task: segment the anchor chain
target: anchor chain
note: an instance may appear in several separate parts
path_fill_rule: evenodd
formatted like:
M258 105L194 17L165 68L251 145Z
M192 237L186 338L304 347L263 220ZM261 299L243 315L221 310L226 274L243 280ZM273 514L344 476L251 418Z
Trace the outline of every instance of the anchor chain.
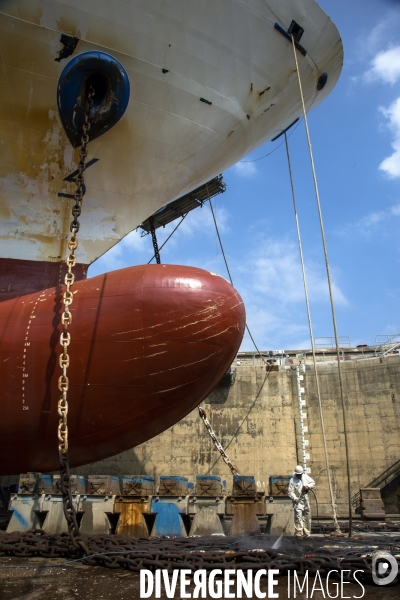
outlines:
M223 460L227 464L231 471L233 475L239 475L237 470L232 463L232 462L224 450L221 444L218 440L214 431L213 430L204 410L199 405L198 410L201 418L210 436L211 437L216 448L220 453Z
M76 264L77 259L75 253L78 244L77 235L80 225L78 220L81 213L81 207L85 189L83 173L85 169L85 163L87 155L87 145L89 141L89 132L91 124L91 112L93 105L94 88L90 87L88 98L84 119L82 141L78 169L78 174L75 181L76 187L72 212L73 219L70 225L71 236L68 242L69 254L66 260L67 272L64 279L66 290L63 295L64 310L61 317L63 328L60 338L62 349L59 359L59 363L62 373L58 380L58 387L60 394L58 405L59 422L58 427L58 442L60 469L60 485L63 498L64 513L68 524L68 529L74 548L88 550L82 541L78 542L79 530L70 487L68 451L68 426L67 422L68 408L67 396L69 388L69 380L67 374L70 363L68 349L71 339L69 330L72 320L72 315L70 311L70 307L73 301L73 294L71 290L75 279L73 268Z
M270 548L270 535L257 535L241 539L237 537L227 538L225 542L218 537L177 538L139 539L121 535L85 535L88 551L86 557L79 558L76 549L72 547L68 534L45 534L41 529L24 533L16 532L0 536L0 558L5 557L7 561L3 568L14 568L9 563L11 555L22 559L42 557L50 568L68 564L54 559L82 560L83 564L137 572L144 568L153 571L157 569L167 569L169 573L175 569L189 569L193 572L199 569L212 570L240 569L244 570L275 569L287 580L287 572L291 570L303 575L308 571L313 579L317 570L323 578L331 570L332 580L341 580L340 573L345 571L345 581L372 583L372 557L378 548L385 551L391 550L397 554L400 541L400 537L383 535L363 538L362 546L358 540L351 544L337 538L323 541L313 538L293 543L288 539L281 549ZM31 565L32 569L45 565ZM26 569L29 565L16 565Z

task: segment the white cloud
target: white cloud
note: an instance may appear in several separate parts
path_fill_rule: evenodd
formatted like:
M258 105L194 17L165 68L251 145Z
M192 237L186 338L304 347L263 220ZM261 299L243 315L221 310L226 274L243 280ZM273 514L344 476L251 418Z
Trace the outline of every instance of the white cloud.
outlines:
M305 307L304 289L297 246L290 242L272 240L258 245L256 254L253 248L239 265L233 265L235 286L243 298L246 308L248 324L257 344L260 349L303 348L311 346L307 340L308 328ZM320 265L307 261L306 266L307 285L311 304L322 303L329 308L329 297L325 271ZM336 306L349 304L346 297L337 284L333 282L333 293ZM253 350L253 344L246 333L241 349Z
M390 10L385 13L380 21L370 30L361 30L357 40L356 59L363 62L368 58L376 54L381 51L382 47L398 43L398 29L400 21L400 14L398 10Z
M311 347L311 343L307 337L308 328L304 319L299 319L299 313L288 315L278 307L273 305L266 299L266 307L264 308L254 306L250 301L244 298L247 317L247 323L259 350L272 350ZM246 330L240 350L247 351L253 351L255 347Z
M252 280L252 290L262 297L268 297L277 301L283 306L304 301L304 289L297 247L291 243L283 243L279 241L271 241L263 247L259 253L259 257L246 264L246 271ZM327 300L329 296L325 273L317 264L308 262L306 268L307 284L310 296L315 301ZM337 304L348 304L342 292L334 285L334 293Z
M178 230L188 236L192 236L199 231L206 233L207 232L215 233L215 227L209 204L207 201L202 208L197 209L188 215ZM228 213L224 207L217 207L215 200L212 200L214 212L220 234L228 231ZM177 222L173 224L176 226Z
M383 171L389 178L395 178L400 177L400 96L387 108L380 107L380 110L388 121L388 127L393 133L394 137L394 141L391 143L394 150L393 154L383 160L379 166L379 169Z
M251 177L255 176L258 172L258 171L254 163L250 162L237 162L232 168L233 172L239 176L246 177Z
M400 80L400 44L387 50L381 51L374 57L370 63L370 68L365 75L365 80L372 83L378 79L386 83L393 84Z
M364 237L369 237L373 234L379 231L379 226L393 217L397 217L400 216L400 204L391 206L387 209L379 211L374 211L366 215L354 223L347 225L337 232L339 235L361 235Z
M140 237L140 233L135 229L98 259L90 266L89 277L95 276L103 273L120 269L132 264L140 264L144 261L138 257L134 259L135 254L143 255L144 253L149 254L150 250L150 246L146 240Z
M121 242L122 248L132 250L136 252L148 252L148 244L146 244L144 239L141 236L139 230L134 230L128 234ZM119 248L119 243L118 246Z
M374 55L369 61L369 67L361 78L366 83L373 83L380 82L393 85L400 81L400 46L398 42L398 29L400 21L400 11L389 11L367 36L363 33L359 41L360 50L359 57L363 61L370 56ZM388 121L388 128L392 131L394 139L392 145L394 152L380 163L379 168L390 178L400 177L400 96L387 108L383 107L379 109ZM354 83L360 78L356 76L349 79Z
M391 215L396 216L400 216L400 204L398 205L396 205L391 208Z

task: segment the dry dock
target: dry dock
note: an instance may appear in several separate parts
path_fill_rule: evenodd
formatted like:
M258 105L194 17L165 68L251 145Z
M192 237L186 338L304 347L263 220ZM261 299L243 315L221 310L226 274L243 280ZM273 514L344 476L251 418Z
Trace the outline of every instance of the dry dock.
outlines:
M282 360L265 356L266 360L277 360L266 367L259 357L250 353L240 353L232 368L232 376L227 382L218 386L202 404L214 430L239 472L254 475L259 489L269 495L269 476L290 475L296 463L301 461L301 447L297 390L295 366L301 361L306 366L302 382L307 464L315 481L320 515L331 515L314 370L309 353L303 360L295 357L304 351L286 351L289 357ZM387 515L400 515L398 477L400 469L400 354L377 357L372 350L342 348L342 365L348 426L352 496L382 475L382 495ZM161 475L182 475L193 481L196 474L215 474L226 480L229 488L230 473L217 452L200 419L196 409L178 423L152 440L114 457L74 470L80 474L105 473L121 477L128 473L152 475L157 479ZM332 472L334 491L340 516L347 517L347 485L344 452L344 441L335 354L333 350L318 350L318 366L329 456ZM387 486L384 474L397 464L398 469Z

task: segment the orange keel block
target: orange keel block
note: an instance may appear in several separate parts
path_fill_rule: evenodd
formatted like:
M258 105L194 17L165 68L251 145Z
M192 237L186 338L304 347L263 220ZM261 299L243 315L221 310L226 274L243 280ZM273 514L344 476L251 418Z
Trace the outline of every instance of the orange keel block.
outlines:
M234 288L222 277L197 268L169 265L148 265L127 268L75 283L72 313L69 378L69 453L71 467L102 459L138 445L163 431L184 417L208 395L229 368L242 340L245 324L245 312L242 300ZM0 404L1 410L0 435L1 475L33 471L47 472L58 468L57 434L57 407L62 303L60 290L52 288L0 303Z

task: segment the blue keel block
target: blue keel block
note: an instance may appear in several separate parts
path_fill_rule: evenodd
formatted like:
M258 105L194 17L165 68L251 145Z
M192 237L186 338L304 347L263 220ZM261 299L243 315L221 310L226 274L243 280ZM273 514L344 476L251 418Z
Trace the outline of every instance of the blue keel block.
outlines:
M103 52L97 51L81 53L71 60L63 70L59 78L57 94L58 109L64 129L73 147L81 146L82 129L89 90L92 86L95 92L93 99L92 120L89 134L90 140L99 137L114 126L122 117L127 107L130 94L130 85L128 76L123 66L113 57Z
M151 505L151 513L155 516L155 520L150 537L171 536L187 536L187 532L184 521L185 518L188 514L188 478L180 476L160 476L158 496L152 498Z
M40 509L40 496L36 494L12 494L11 496L9 508L12 512L11 520L8 524L6 532L9 533L16 532L25 532L31 529L40 529L42 525L39 517Z
M181 515L187 514L187 498L174 498L153 498L151 504L151 513L156 516L153 528L152 527L151 537L170 536L188 536Z

